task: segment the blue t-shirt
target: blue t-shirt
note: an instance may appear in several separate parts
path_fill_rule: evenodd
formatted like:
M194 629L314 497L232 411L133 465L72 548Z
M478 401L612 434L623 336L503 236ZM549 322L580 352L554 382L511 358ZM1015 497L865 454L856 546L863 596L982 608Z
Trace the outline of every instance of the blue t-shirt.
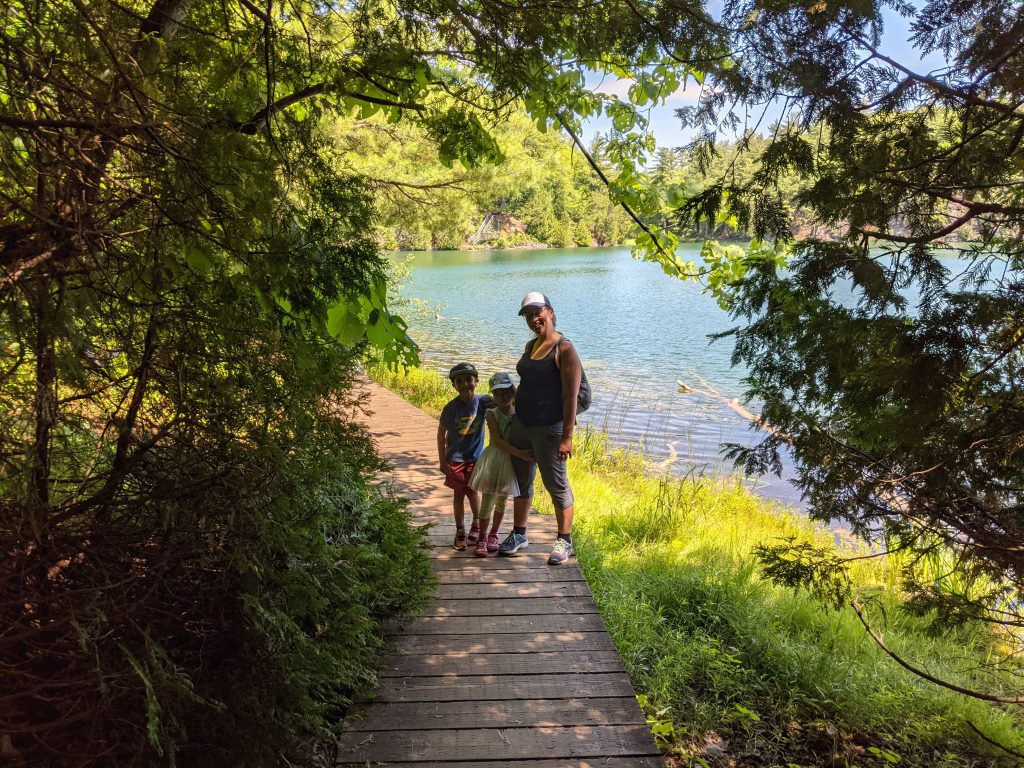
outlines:
M485 411L495 405L491 395L474 394L472 401L467 403L456 397L445 406L440 417L440 422L446 430L446 458L449 463L459 463L476 462L482 453L484 442Z

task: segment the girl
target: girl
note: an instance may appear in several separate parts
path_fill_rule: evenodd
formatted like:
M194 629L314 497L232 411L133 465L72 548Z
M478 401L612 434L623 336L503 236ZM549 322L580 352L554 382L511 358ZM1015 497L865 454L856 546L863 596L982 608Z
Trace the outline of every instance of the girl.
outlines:
M499 549L498 533L504 514L508 496L518 496L519 487L510 457L515 456L526 461L533 460L529 451L516 448L506 441L511 428L511 418L514 412L515 387L508 373L498 371L488 381L496 406L486 411L486 420L490 441L477 462L468 486L481 494L479 513L479 537L476 542L475 555L483 557ZM493 522L489 533L485 534L493 511Z

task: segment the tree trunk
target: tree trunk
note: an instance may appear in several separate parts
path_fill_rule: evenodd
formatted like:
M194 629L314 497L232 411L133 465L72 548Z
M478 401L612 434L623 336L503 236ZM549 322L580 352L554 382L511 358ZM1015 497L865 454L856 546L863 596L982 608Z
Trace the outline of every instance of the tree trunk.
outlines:
M50 446L51 434L57 418L55 327L63 294L61 287L54 294L48 284L42 283L36 287L31 300L33 314L36 325L36 334L33 351L36 359L34 409L35 431L33 446L31 452L30 473L27 494L27 509L33 537L37 543L42 544L49 538L48 518L50 499Z

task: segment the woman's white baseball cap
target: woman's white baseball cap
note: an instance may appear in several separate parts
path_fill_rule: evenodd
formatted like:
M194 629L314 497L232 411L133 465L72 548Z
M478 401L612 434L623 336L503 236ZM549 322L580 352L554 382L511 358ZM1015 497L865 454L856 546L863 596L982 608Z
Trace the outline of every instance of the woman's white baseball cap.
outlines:
M522 300L520 309L518 313L521 317L528 309L537 309L545 307L551 308L551 304L547 296L540 292L530 292L525 295Z

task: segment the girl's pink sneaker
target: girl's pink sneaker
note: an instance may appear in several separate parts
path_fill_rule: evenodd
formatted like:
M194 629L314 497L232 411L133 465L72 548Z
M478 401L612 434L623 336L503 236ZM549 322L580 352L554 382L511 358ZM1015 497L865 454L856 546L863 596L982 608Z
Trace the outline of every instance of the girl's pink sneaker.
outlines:
M486 551L489 553L496 553L499 548L499 538L497 533L491 533L486 538Z
M488 550L486 538L485 536L481 536L476 543L475 550L475 555L479 557L486 557L488 554Z

